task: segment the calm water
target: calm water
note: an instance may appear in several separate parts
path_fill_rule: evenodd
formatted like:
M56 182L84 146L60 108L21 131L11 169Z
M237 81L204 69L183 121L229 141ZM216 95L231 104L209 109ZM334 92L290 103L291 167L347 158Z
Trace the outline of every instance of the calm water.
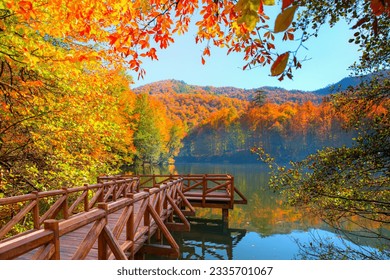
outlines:
M340 236L335 233L318 219L283 205L281 198L267 188L268 177L268 170L260 165L253 164L249 165L217 164L181 164L167 168L155 168L151 170L137 170L136 173L145 173L166 174L170 173L187 174L197 174L208 173L221 174L228 173L233 175L235 179L235 185L248 199L248 205L236 205L234 209L229 211L229 224L228 229L221 224L221 209L197 209L196 217L191 219L191 232L187 233L182 232L174 233L175 238L181 247L181 259L200 259L215 260L219 259L226 260L230 259L281 260L298 259L299 248L298 243L308 244L315 239L319 239L341 244ZM346 241L350 246L354 246L352 242Z

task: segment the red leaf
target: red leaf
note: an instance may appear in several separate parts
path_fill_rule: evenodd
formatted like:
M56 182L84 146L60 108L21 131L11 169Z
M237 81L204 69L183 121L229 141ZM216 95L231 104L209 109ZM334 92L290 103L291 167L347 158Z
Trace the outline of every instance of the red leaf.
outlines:
M25 12L32 10L32 3L28 1L20 1L19 4L20 9L24 11Z
M116 44L114 43L118 40L119 36L117 33L114 33L110 35L109 34L108 38L110 41L110 45Z
M205 60L203 56L201 58L202 65L206 64L205 63Z
M287 64L289 57L289 52L287 52L278 56L278 57L275 61L271 67L271 75L273 76L277 76L283 73L287 65Z
M282 10L283 10L289 6L295 1L293 0L283 0L282 3Z
M385 7L382 1L380 0L371 0L371 2L370 6L374 15L378 16L382 14L385 10Z

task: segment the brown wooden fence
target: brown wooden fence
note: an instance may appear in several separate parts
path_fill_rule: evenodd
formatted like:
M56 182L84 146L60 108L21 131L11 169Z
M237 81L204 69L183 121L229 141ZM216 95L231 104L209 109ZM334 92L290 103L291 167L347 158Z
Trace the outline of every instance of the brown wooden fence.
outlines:
M133 259L137 255L146 253L179 256L179 247L171 235L170 230L189 230L190 225L180 209L183 205L194 210L182 193L183 185L183 179L178 179L164 183L158 186L139 191L139 178L133 177L116 180L102 180L97 184L77 188L46 192L8 198L0 199L1 206L23 203L18 213L3 226L0 231L3 237L7 235L16 224L27 218L31 212L33 228L15 236L4 239L0 244L0 259L12 259L16 258L27 259ZM48 197L52 198L53 203L42 213L38 207L40 200ZM152 236L157 240L165 239L165 246L159 241L156 245L152 241ZM179 218L179 222L173 220L173 214ZM72 197L76 192L78 196Z

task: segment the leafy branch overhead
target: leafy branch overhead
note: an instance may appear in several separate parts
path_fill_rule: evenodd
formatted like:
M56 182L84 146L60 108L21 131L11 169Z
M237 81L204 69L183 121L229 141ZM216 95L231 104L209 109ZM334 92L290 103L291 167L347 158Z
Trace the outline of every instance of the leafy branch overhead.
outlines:
M367 28L365 22L370 20L375 33L385 32L386 20L389 14L389 4L387 0L356 0L343 3L328 1L323 5L324 1L288 0L281 1L281 11L272 24L264 11L264 5L276 5L275 0L202 0L151 0L129 1L124 0L92 1L66 1L62 0L38 1L14 0L0 3L0 8L3 14L2 21L12 18L17 20L18 24L13 34L21 35L16 43L25 56L20 60L32 68L40 59L65 60L69 61L96 60L100 61L105 65L114 65L121 64L138 73L139 78L144 76L146 72L142 65L144 59L158 60L158 49L164 49L174 43L175 37L188 32L191 21L195 18L200 19L195 23L198 28L195 39L197 43L207 43L200 61L205 64L205 56L210 55L210 46L225 47L230 52L244 53L244 69L269 65L280 69L285 61L280 59L274 40L276 34L283 33L283 40L294 40L294 33L301 29L309 35L301 37L303 41L311 36L309 30L310 22L323 24L328 14L335 14L331 21L336 21L341 17L348 17L354 7L363 7L362 12L355 11L352 18L358 18L363 21L355 24L362 28ZM33 30L46 39L50 38L66 47L67 52L60 56L56 53L47 53L41 44L29 43L29 38L24 35L27 29ZM286 73L291 78L292 68L301 68L296 51L290 51L289 61L279 75L281 79ZM1 52L13 59L15 54L10 53L9 49ZM282 65L274 65L282 60ZM324 9L320 14L317 9ZM198 12L200 17L193 17ZM5 27L2 22L1 30ZM297 18L296 24L293 18Z

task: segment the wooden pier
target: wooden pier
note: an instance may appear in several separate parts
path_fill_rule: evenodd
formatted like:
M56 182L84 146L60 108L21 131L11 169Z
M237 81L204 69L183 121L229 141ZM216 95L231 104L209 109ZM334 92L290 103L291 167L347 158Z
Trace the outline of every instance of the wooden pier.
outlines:
M0 259L142 259L145 254L180 256L179 246L171 235L171 231L190 231L190 224L185 216L195 215L195 207L220 207L226 217L228 209L232 209L235 203L246 203L246 199L234 186L234 178L229 175L141 175L139 176L120 176L98 177L98 184L43 192L35 192L24 195L0 199L0 213L10 212L7 219L2 218L0 232Z

